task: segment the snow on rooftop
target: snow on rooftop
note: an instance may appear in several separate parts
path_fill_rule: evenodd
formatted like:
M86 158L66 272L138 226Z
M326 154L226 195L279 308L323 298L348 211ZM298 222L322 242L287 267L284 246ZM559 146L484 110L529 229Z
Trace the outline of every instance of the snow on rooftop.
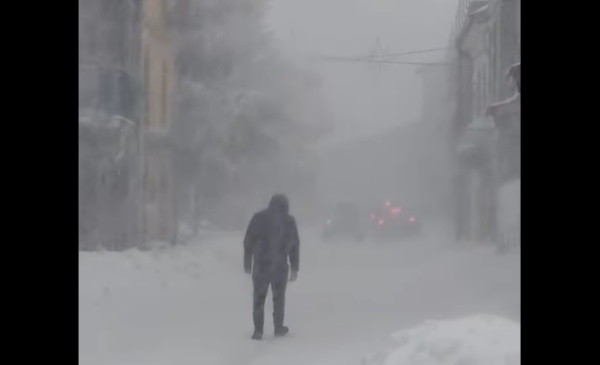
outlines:
M399 332L393 335L393 346L375 355L364 359L363 365L410 365L414 364L441 365L461 364L468 365L520 365L520 324L503 318L491 315L477 315L460 319L441 321L430 321L413 329Z

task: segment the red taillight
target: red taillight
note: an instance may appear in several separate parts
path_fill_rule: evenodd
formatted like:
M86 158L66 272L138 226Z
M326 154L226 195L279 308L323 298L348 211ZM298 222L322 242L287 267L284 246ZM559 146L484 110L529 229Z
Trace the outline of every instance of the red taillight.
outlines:
M396 207L397 208L392 208L391 211L391 213L395 214L399 214L401 211L401 209Z
M384 221L382 218L381 221L380 219L378 223L379 225L380 226L384 225Z
M385 205L386 207L390 207L391 205L391 203L390 202L386 202Z
M413 223L417 220L413 217L410 217L409 221L412 223Z
M372 220L376 219L376 215L375 214L371 214L370 217Z

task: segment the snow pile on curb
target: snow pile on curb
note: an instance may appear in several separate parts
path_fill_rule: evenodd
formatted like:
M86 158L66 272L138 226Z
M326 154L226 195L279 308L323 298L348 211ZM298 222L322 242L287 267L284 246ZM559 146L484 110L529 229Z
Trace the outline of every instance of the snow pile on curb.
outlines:
M147 244L154 248L144 251L133 249L122 252L79 252L79 292L80 300L96 300L107 295L106 293L130 295L133 290L143 290L144 288L155 287L163 288L175 284L184 285L189 284L193 286L199 277L214 275L215 268L223 265L211 250L206 249L200 245L185 245L172 247L158 242Z
M520 324L500 317L489 315L480 315L461 319L445 321L431 321L413 329L396 333L393 337L393 346L373 356L369 356L363 360L363 365L410 365L414 364L433 365L520 365Z

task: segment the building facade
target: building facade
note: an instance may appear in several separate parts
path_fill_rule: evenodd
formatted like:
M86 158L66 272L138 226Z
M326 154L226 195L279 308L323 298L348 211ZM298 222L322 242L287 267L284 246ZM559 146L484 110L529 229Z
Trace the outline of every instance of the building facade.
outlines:
M142 247L147 241L176 241L176 219L173 191L173 163L170 140L170 134L176 108L175 91L177 83L176 63L177 53L177 34L169 24L170 0L79 0L79 176L79 227L80 249L125 249L133 246Z
M499 236L499 192L503 185L520 176L520 115L516 113L500 113L491 117L488 106L514 96L515 89L506 81L505 72L519 60L520 0L492 0L486 1L460 0L452 40L455 49L453 74L457 98L453 132L457 155L455 167L456 219L456 231L459 239L471 241L494 240Z
M140 234L136 217L139 210L139 177L141 173L138 100L139 94L137 72L138 52L135 45L139 43L140 1L101 0L79 0L79 235L80 249L126 249L139 240Z

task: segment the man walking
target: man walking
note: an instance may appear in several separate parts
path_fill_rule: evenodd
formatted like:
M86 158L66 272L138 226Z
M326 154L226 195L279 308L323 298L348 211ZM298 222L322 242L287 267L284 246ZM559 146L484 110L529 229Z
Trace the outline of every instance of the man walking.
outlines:
M264 326L264 306L269 287L271 286L273 301L273 319L275 330L275 336L285 336L290 330L284 325L285 297L288 277L290 282L296 281L299 268L299 238L295 218L289 214L289 205L288 200L283 194L277 194L272 197L267 209L255 213L247 229L244 241L244 269L247 274L252 274L253 284L253 309L254 333L251 339L258 340L262 339Z

